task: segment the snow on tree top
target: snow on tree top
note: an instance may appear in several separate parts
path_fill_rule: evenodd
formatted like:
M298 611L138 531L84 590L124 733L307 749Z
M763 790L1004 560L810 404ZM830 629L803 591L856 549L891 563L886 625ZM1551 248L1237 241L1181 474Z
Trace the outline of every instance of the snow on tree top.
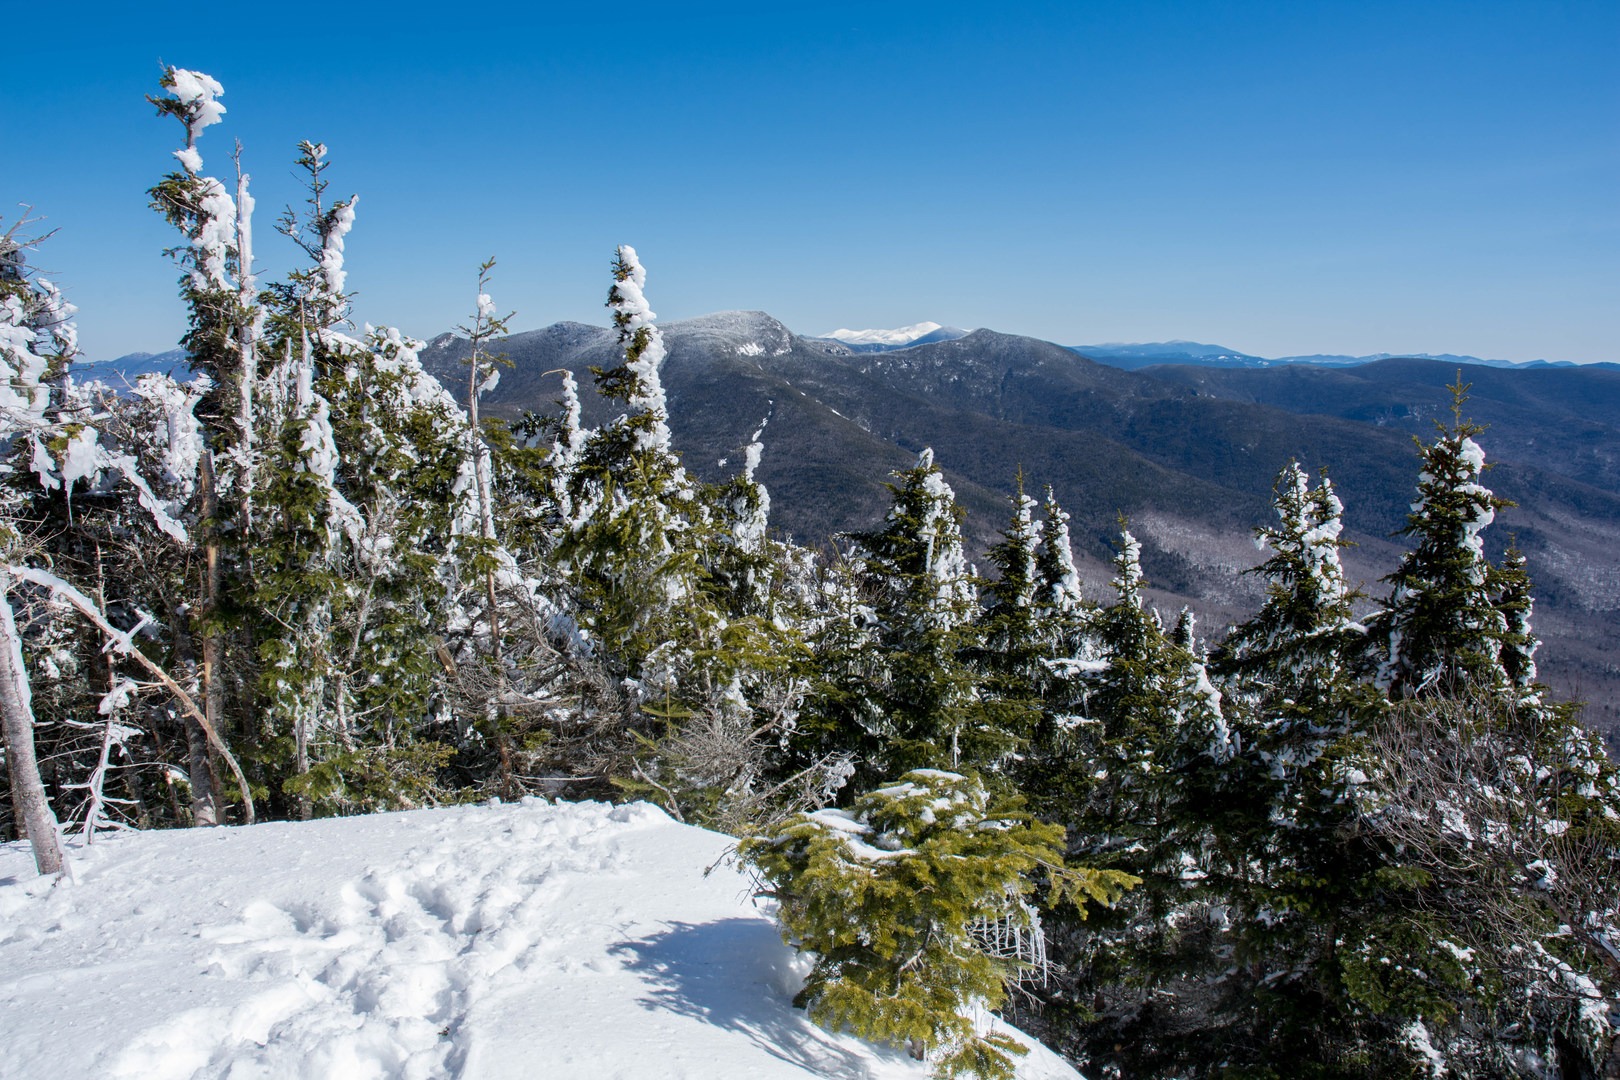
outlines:
M188 69L172 68L169 73L172 82L171 91L179 101L187 106L191 118L188 122L188 128L191 138L195 139L202 129L220 121L227 108L216 99L224 94L222 85L209 75Z

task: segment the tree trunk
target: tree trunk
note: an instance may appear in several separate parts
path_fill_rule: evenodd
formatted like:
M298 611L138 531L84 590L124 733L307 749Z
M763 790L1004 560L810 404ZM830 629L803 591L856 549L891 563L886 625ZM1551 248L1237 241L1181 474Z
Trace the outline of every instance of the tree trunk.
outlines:
M26 829L40 875L59 874L64 867L57 821L48 803L35 754L30 686L22 658L21 644L9 598L9 575L0 574L0 727L4 734L15 818Z
M202 707L208 726L216 733L221 733L224 698L224 675L221 660L221 636L215 621L220 590L220 549L216 518L218 507L215 470L211 451L205 449L200 459L201 505L203 529L204 572L200 635L202 656L201 677L203 694ZM213 781L205 734L203 752L200 757L193 751L191 755L193 766L200 760L209 779ZM212 820L198 824L218 824L217 786L211 783L209 795L213 803ZM190 729L199 725L188 717L188 747L194 747L197 741ZM193 775L194 793L197 781Z
M191 805L194 827L218 825L218 808L207 734L195 718L185 714L184 720L188 753L188 770L191 788ZM179 664L181 678L195 696L199 684L194 644L191 635L189 610L185 604L176 604L172 614L176 658Z

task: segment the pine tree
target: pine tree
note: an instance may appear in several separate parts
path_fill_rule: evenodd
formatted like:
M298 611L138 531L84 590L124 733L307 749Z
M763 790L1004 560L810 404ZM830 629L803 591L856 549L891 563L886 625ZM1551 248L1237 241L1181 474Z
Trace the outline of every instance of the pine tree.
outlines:
M1220 682L1237 744L1208 799L1208 817L1222 846L1220 896L1230 913L1230 932L1223 944L1238 963L1202 1019L1203 1057L1258 1067L1279 1052L1326 1075L1354 1074L1368 1067L1362 1056L1372 1028L1342 983L1336 944L1358 936L1354 929L1386 895L1377 879L1385 865L1381 848L1358 828L1353 759L1377 706L1377 698L1355 680L1353 671L1363 640L1339 559L1342 506L1325 477L1314 489L1298 463L1289 462L1274 484L1275 525L1257 529L1257 539L1272 555L1252 571L1267 579L1266 599L1258 613L1226 635L1211 665Z
M1042 618L1052 613L1052 607L1037 604L1041 583L1038 551L1039 533L1032 516L1036 503L1024 493L1022 472L1016 477L1011 516L999 542L987 554L997 576L986 585L988 601L979 619L977 644L969 654L970 662L982 671L983 697L998 729L1012 733L1026 746L1035 736L1052 675L1044 663L1053 656L1056 633Z
M1077 656L1083 624L1087 621L1087 609L1081 590L1080 578L1074 561L1068 524L1070 517L1057 502L1049 485L1045 492L1040 548L1037 554L1035 604L1041 622L1052 636L1053 655Z
M1495 594L1493 601L1505 624L1499 659L1507 681L1522 703L1528 704L1531 698L1539 697L1535 656L1540 643L1531 627L1534 603L1525 554L1514 544L1508 548L1494 576Z
M1317 725L1328 739L1342 726L1343 699L1360 639L1351 608L1356 595L1347 586L1339 557L1342 506L1327 478L1313 490L1304 471L1293 461L1279 475L1273 491L1278 525L1257 530L1257 542L1273 551L1271 557L1251 571L1267 579L1266 600L1257 614L1231 632L1222 644L1216 665L1221 674L1240 678L1245 688L1260 695L1256 705L1263 714L1295 717L1301 725ZM1312 756L1307 750L1298 760L1306 763Z
M1368 633L1380 646L1377 683L1395 698L1448 691L1468 682L1499 688L1507 681L1500 655L1507 624L1493 599L1493 570L1485 557L1481 532L1493 521L1496 511L1509 505L1481 484L1486 455L1472 437L1484 430L1461 417L1467 389L1459 378L1453 390L1453 423L1439 428L1439 436L1431 445L1418 444L1422 466L1416 499L1403 534L1411 538L1414 546L1387 580L1394 588L1384 610L1371 621Z
M1040 918L1027 900L1039 874L1049 883L1048 905L1071 903L1083 918L1087 901L1108 905L1134 883L1127 875L1066 868L1061 858L1062 828L1033 821L1016 800L995 802L975 777L927 769L908 772L896 782L861 795L848 812L829 809L796 816L738 847L777 896L784 937L816 958L798 1001L819 1024L909 1048L915 1057L933 1059L936 1076L1012 1077L1014 1060L1028 1050L1004 1033L977 1031L968 1010L974 1007L997 1008L1025 970L1042 959Z
M1142 882L1117 908L1082 926L1061 910L1044 911L1062 976L1035 993L1044 1008L1019 1022L1033 1024L1046 1040L1094 1070L1122 1069L1129 1074L1169 1073L1198 1050L1197 1018L1208 1008L1209 987L1228 954L1219 903L1232 868L1242 860L1218 831L1231 797L1231 763L1239 744L1227 726L1222 700L1195 649L1193 619L1185 612L1171 634L1145 604L1140 542L1122 524L1113 582L1116 598L1092 619L1095 647L1051 665L1072 687L1075 712L1057 715L1042 741L1031 787L1038 815L1067 826L1071 859L1132 875Z
M842 747L856 752L863 778L890 775L916 767L971 767L992 770L1016 744L1016 733L1004 729L982 695L979 676L966 661L966 652L975 644L976 588L961 545L960 511L930 449L924 449L913 468L896 474L892 505L881 529L851 535L861 595L872 617L871 655L856 667L866 675L863 683L835 689L828 701L844 701L844 712L834 721Z
M649 676L663 690L682 664L675 638L702 615L697 601L699 534L707 528L696 485L688 476L671 444L666 400L658 372L666 351L644 293L646 274L633 247L618 248L609 300L625 361L612 369L593 369L600 393L632 410L589 435L572 466L565 500L572 512L559 552L577 586L583 623L634 677Z
M230 518L250 519L256 457L254 399L263 311L255 302L251 244L252 199L238 162L237 198L233 198L221 181L205 174L196 142L204 129L222 120L221 85L205 73L170 67L159 82L167 94L147 97L160 115L173 116L185 129L185 145L173 155L182 168L166 175L149 191L150 203L187 241L168 252L181 267L180 292L187 306L189 326L183 341L191 369L202 379L196 484L183 511L201 558L191 596L173 607L177 643L185 654L176 658L201 693L209 728L224 731L230 612L226 597L243 565L242 536L223 527ZM220 814L212 784L203 780L211 771L205 735L198 724L188 724L194 819L201 825L217 823Z

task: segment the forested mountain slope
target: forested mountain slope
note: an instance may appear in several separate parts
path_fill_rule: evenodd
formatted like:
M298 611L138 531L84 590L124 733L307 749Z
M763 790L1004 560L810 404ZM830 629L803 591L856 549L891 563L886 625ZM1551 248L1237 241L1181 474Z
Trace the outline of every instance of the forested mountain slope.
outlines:
M1394 568L1417 467L1411 439L1446 415L1457 369L1432 360L1388 360L1353 368L1214 369L1190 366L1127 371L1099 364L1052 343L989 331L891 352L855 354L835 343L801 338L763 312L728 312L666 325L667 356L663 370L677 446L695 473L719 480L763 421L765 452L757 476L773 494L772 523L805 543L872 525L888 503L887 476L930 445L969 515L968 540L982 553L999 526L1006 493L1020 467L1033 491L1048 483L1071 514L1082 572L1095 588L1104 578L1119 513L1127 515L1143 545L1144 570L1166 604L1188 603L1214 623L1238 616L1259 597L1258 583L1240 573L1258 561L1249 532L1266 521L1273 477L1289 459L1329 471L1346 506L1347 570L1374 599L1386 592L1378 580ZM1519 506L1502 512L1488 542L1504 548L1511 533L1528 555L1539 598L1543 674L1560 692L1590 701L1589 720L1612 730L1620 686L1614 613L1620 609L1620 554L1609 540L1620 520L1620 372L1566 368L1508 370L1478 367L1463 372L1471 387L1467 413L1490 427L1481 439L1493 464L1492 486ZM513 363L484 402L497 415L552 411L565 367L581 381L587 422L605 419L603 401L588 392L591 366L611 366L616 339L606 328L565 323L508 337L497 346ZM464 395L466 342L444 334L423 351L423 365Z

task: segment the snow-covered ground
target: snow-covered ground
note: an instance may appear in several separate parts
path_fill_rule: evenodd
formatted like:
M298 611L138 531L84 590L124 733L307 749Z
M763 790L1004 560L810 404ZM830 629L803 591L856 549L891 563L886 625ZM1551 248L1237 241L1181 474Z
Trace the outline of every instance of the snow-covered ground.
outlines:
M557 804L523 802L240 828L123 834L70 850L72 882L37 879L25 845L0 845L0 1077L15 1078L402 1078L759 1078L820 1076L882 1079L926 1077L927 1069L894 1051L823 1032L790 1005L804 968L752 900L747 879L725 861L729 838L677 824L650 805ZM1028 1080L1074 1078L1077 1074L1038 1045L1019 1071Z

